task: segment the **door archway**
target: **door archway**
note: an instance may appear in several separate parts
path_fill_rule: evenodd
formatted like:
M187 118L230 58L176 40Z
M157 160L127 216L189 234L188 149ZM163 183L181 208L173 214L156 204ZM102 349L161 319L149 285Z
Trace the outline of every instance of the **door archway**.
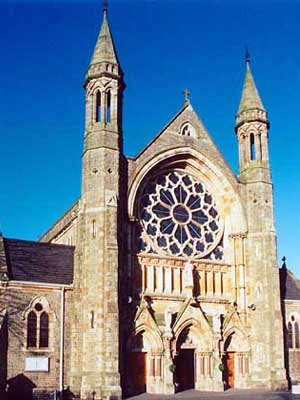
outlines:
M175 382L177 387L177 391L183 391L195 388L195 363L196 365L195 358L196 344L194 336L192 331L192 327L186 327L180 334L177 341L177 353L175 361L176 368L175 371Z

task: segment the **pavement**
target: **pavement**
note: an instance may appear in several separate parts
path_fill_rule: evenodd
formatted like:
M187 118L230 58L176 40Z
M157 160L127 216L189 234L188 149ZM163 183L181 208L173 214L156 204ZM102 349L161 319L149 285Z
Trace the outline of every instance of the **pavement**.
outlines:
M238 400L300 400L300 394L294 395L289 392L275 392L252 390L247 390L229 389L222 393L218 392L205 392L193 390L189 390L172 395L155 395L146 393L136 396L130 398L130 400L178 400L182 399L189 400L231 400L229 399Z

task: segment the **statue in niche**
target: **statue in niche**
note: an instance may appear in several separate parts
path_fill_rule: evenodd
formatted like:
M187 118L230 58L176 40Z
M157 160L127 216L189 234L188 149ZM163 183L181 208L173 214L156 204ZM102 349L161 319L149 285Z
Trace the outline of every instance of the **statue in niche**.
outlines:
M221 324L221 315L217 313L215 314L213 314L213 330L215 333L219 333L220 332Z
M184 288L193 288L194 284L193 275L193 264L189 261L188 260L185 264L183 272L183 284Z
M165 316L165 323L166 331L171 331L172 316L172 312L170 306L167 306L167 307L165 311L164 318Z

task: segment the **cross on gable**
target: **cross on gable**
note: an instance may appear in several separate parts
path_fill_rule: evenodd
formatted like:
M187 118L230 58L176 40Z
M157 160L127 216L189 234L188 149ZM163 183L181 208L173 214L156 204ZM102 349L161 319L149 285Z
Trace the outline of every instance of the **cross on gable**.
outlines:
M185 102L189 102L190 98L190 91L188 89L184 89L183 92L185 98Z

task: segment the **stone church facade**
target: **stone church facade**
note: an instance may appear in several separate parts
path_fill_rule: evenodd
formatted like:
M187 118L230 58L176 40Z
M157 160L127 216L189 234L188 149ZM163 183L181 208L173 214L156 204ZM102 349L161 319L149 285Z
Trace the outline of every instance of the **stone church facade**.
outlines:
M0 311L0 389L12 398L30 399L33 393L41 398L57 389L80 399L115 399L143 392L169 394L191 388L208 391L222 391L228 387L243 388L286 389L289 381L299 381L299 347L300 285L285 266L278 270L274 219L273 190L269 160L268 141L269 120L255 85L248 58L241 99L236 118L237 149L239 153L239 175L235 176L192 107L187 93L183 106L154 139L134 158L125 157L122 145L122 105L125 84L104 9L103 22L86 78L86 117L82 163L82 191L80 199L48 230L38 243L0 237L1 306Z

